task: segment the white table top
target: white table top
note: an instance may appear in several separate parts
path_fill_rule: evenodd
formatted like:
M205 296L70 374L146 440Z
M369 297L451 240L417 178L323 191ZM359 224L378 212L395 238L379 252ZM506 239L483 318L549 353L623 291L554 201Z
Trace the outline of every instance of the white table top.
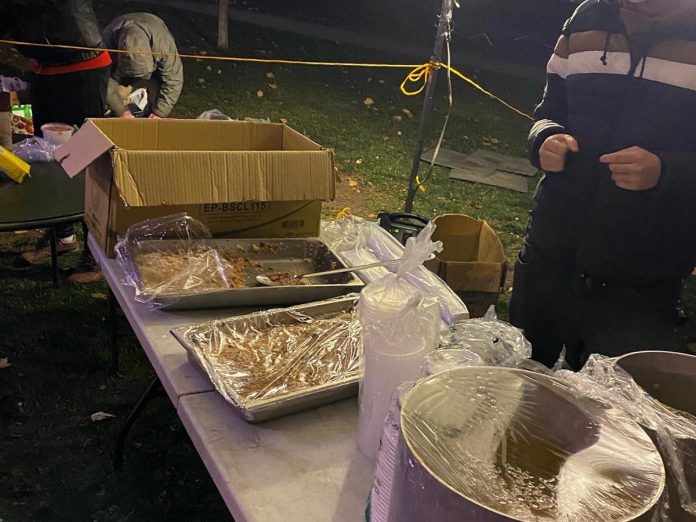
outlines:
M356 448L357 418L357 399L344 401L258 425L251 425L240 419L217 392L205 374L189 361L185 350L169 332L171 328L241 314L247 310L164 311L152 310L134 300L134 290L121 284L123 275L115 260L106 258L98 245L89 237L88 244L109 285L142 346L231 513L237 522L314 521L358 522L364 519L364 509L372 481L372 466L361 457Z

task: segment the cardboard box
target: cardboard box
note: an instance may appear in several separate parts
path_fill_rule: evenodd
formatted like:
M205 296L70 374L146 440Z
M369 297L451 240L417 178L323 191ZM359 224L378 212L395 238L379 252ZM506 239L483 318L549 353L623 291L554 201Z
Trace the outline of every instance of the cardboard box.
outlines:
M437 227L432 238L443 242L444 250L432 260L426 262L426 266L442 278L466 304L471 317L481 317L491 305L497 304L499 294L504 285L507 271L507 262L503 247L496 233L486 222L463 215L452 214L440 216L434 220Z
M322 201L334 199L335 192L334 157L332 151L324 148L284 124L233 121L197 120L151 120L93 119L87 121L67 143L57 149L55 155L70 177L86 168L85 219L90 232L104 249L107 255L112 256L117 236L126 232L130 225L146 219L184 212L205 223L218 237L310 237L319 235Z

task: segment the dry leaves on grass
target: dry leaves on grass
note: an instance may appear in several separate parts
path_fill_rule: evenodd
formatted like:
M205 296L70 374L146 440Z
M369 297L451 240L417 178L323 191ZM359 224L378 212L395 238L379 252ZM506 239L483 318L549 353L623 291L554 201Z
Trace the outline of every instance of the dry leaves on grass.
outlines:
M99 411L90 415L90 417L93 422L97 422L102 421L109 418L113 418L116 416L115 415L103 412L104 411Z
M363 100L363 104L367 106L371 106L375 103L373 99L369 97L368 97Z
M267 71L266 76L269 79L273 79L275 78L274 73L270 72L268 72Z
M262 90L258 90L256 93L256 96L260 98L262 98L264 96L264 92Z
M410 110L406 108L402 108L402 113L405 115L409 118L413 118L413 114Z
M8 367L12 366L12 363L9 362L8 358L0 358L0 369L8 368Z
M280 118L280 120L279 120L282 124L286 124L286 125L288 124L288 120L284 118Z
M278 85L274 83L270 83L269 82L268 87L274 90L277 89Z
M348 185L350 188L354 188L358 187L359 184L358 181L347 177Z

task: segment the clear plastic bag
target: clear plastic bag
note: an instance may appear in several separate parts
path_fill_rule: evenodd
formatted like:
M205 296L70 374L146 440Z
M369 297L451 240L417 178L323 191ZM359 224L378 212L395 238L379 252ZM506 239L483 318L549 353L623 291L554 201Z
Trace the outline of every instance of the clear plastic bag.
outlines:
M360 409L358 443L361 452L369 459L375 459L384 421L393 392L403 382L418 378L418 369L425 355L437 347L441 323L438 303L429 296L423 294L406 280L406 276L418 267L436 251L441 248L441 244L430 241L435 224L429 223L417 237L409 239L395 273L388 273L381 278L368 284L362 292L358 307L358 316L362 326L363 356L361 360L363 369L360 392Z
M210 377L217 390L249 420L256 421L269 407L280 408L282 404L317 391L325 393L330 386L352 383L354 386L359 377L360 337L360 325L354 313L355 295L284 309L275 309L179 329L173 332Z
M377 224L358 217L350 216L322 224L322 238L348 266L356 266L400 258L404 253L404 247ZM437 300L439 304L442 320L448 325L456 320L468 317L468 310L461 300L442 279L423 266L417 264L413 269L402 275L403 279L420 292ZM359 271L360 278L367 283L373 282L398 269L397 264L392 266Z
M484 317L457 321L451 326L449 336L442 345L442 349L461 349L466 350L480 357L486 365L516 367L524 361L529 359L532 354L531 344L526 339L522 331L508 323L497 319L494 307L491 307Z
M57 146L40 137L30 137L15 143L12 147L12 152L21 159L28 163L35 162L50 162L55 160L53 154Z
M181 213L141 222L131 226L115 246L116 258L125 276L124 283L135 288L136 300L156 306L161 305L160 299L164 299L169 295L177 295L184 291L191 292L235 287L238 270L234 264L220 254L212 238L212 234L206 226L186 214Z
M659 454L644 431L621 411L578 394L575 386L544 375L511 368L467 367L438 373L417 383L402 402L399 452L388 521L437 520L441 522L468 520L506 520L588 522L622 522L642 516L655 505L663 491L665 477L663 464Z
M198 116L197 119L220 120L230 120L233 119L223 113L217 109L214 109L205 111Z

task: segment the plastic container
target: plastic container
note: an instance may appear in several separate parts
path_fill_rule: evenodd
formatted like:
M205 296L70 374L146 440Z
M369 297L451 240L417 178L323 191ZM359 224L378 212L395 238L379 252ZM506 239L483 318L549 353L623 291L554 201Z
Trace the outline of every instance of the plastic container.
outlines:
M0 145L0 170L4 171L7 175L17 183L21 184L30 171L30 165L28 164Z

